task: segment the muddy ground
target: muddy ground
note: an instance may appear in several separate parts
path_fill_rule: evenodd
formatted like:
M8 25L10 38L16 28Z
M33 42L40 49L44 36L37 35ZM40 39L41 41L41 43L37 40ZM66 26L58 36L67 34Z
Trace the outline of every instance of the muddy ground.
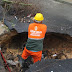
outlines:
M53 33L46 33L46 38L45 36L44 43L43 52L45 55L45 59L49 58L50 59L59 59L63 60L64 59L68 59L72 58L72 37L70 37L70 36L66 34L65 36L65 34ZM11 34L13 35L7 34L3 36L2 36L0 41L3 54L6 60L11 60L15 62L16 61L18 61L17 55L19 54L20 56L22 53L24 45L25 46L27 39L27 32L22 33L18 34L17 35L16 31L12 31ZM9 64L9 66L12 72L16 72L14 71L19 72L20 68L18 65L14 65L14 66ZM58 56L53 56L56 54Z

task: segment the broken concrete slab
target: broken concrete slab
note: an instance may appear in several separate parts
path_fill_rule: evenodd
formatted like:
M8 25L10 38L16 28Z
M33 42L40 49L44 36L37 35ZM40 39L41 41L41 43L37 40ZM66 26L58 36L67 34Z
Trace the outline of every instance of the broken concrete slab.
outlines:
M48 59L44 60L43 59L40 63L40 61L30 66L30 69L25 72L71 72L72 70L71 66L72 68L72 59L62 60Z
M4 22L5 26L6 24L10 30L13 29L14 29L19 33L24 32L28 32L28 29L29 23L25 22L27 23L18 22L20 21L15 19L11 20L14 22L10 22L5 19ZM31 22L32 22L32 21L31 20Z
M46 1L42 0L29 0L28 2L33 4L37 6L38 6L38 9L39 7L41 14L42 12L44 16L44 20L43 23L47 25L47 32L52 32L66 34L70 34L68 35L72 36L72 5L67 4L58 2L59 1L51 0L44 0ZM28 30L28 27L30 23L25 22L25 23L18 22L20 21L15 19L15 18L11 21L13 21L12 24L11 24L6 21L5 22L5 23L10 29L15 28L13 29L17 30L18 33L25 32L29 31ZM16 24L14 26L10 26L13 24ZM31 23L33 22L32 20Z
M9 32L9 30L7 26L5 25L0 21L0 35L2 35L8 32Z

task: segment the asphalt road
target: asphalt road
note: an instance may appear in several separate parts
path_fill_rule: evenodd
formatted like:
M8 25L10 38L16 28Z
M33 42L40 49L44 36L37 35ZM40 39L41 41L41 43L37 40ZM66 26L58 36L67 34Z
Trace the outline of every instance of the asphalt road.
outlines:
M51 0L28 0L28 2L34 5L36 5L36 7L40 9L39 10L42 14L43 12L44 18L43 24L44 22L47 26L47 32L53 32L57 33L70 34L68 35L72 36L72 5L70 4L69 6L69 3L67 4L68 3L64 4L66 3L61 3L57 1ZM14 28L16 29L18 33L25 32L29 31L28 30L28 27L29 23L21 23L17 21L14 19L13 20L15 21L12 21L16 24ZM8 25L9 28L12 29L12 25L11 27L10 24L6 23L4 24Z
M63 60L59 60L49 59L45 59L47 60L43 60L39 62L37 62L34 64L30 66L29 70L25 71L28 72L72 72L72 67L71 69L72 65L72 59Z
M48 32L52 32L63 33L68 34L72 36L72 5L67 4L58 2L53 0L28 0L31 2L36 4L36 6L37 4L39 8L44 15L44 19L45 17L44 22L46 24L48 28L47 30Z

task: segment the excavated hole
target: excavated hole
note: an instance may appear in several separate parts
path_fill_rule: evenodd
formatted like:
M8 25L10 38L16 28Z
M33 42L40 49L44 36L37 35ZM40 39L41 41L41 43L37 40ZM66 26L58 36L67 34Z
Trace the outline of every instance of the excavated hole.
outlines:
M46 36L44 40L44 43L43 52L46 60L47 58L52 59L61 59L59 60L66 59L71 59L72 57L72 37L70 37L70 36L66 34L54 33L46 33ZM18 34L14 29L13 31L12 31L8 34L6 34L2 36L0 36L0 43L2 50L2 52L6 60L11 60L15 62L16 61L18 61L17 55L19 54L20 56L22 53L22 52L27 40L27 32L21 33ZM17 5L12 5L12 7L8 12L7 11L8 15L13 15L11 16L15 15L14 16L16 15L18 18L22 18L26 15L27 17L27 15L32 13L32 15L33 15L38 12L41 12L39 8L32 4L32 6L24 6L24 7ZM20 66L18 64L15 66L8 64L10 69L11 69L12 72L20 72ZM10 20L10 17L9 18Z
M46 33L45 39L44 39L44 47L43 47L43 53L45 51L49 53L50 52L52 55L56 53L56 54L63 53L64 55L65 53L68 54L68 53L71 53L72 50L72 37L70 37L69 35L66 34L59 34L59 33ZM11 50L12 53L12 50L22 50L24 47L26 43L27 40L27 35L29 34L27 32L24 32L24 33L20 33L13 36L10 35L10 39L8 34L8 37L5 35L6 36L6 39L4 40L4 37L3 37L3 41L0 41L1 42L1 47L4 52L4 48L6 53L6 50L8 50L8 49ZM68 58L71 58L71 56L68 56ZM16 33L16 32L13 32L13 33ZM7 39L8 38L8 39ZM2 40L2 39L1 40ZM15 52L16 53L16 52ZM71 55L71 54L70 54Z
M62 59L60 60L64 59L68 59L72 58L72 37L70 37L70 36L66 34L54 33L46 33L46 35L44 41L43 54L44 52L45 59L49 58L50 59ZM5 40L4 42L4 38L2 42L0 39L2 51L4 56L6 60L9 60L18 61L17 55L19 54L20 56L22 53L22 52L27 40L27 37L28 33L26 32L17 34L16 31L15 33L14 31L12 37L11 35L9 39L9 34L8 37L7 35ZM9 65L10 68L12 72L16 71L19 72L20 68L18 65L14 66Z

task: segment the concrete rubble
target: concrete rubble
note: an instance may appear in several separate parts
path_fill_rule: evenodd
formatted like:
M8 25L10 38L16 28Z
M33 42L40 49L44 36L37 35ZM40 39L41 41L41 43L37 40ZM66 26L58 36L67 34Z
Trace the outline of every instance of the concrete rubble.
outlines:
M9 32L9 30L7 26L5 25L0 21L0 35L2 35Z

